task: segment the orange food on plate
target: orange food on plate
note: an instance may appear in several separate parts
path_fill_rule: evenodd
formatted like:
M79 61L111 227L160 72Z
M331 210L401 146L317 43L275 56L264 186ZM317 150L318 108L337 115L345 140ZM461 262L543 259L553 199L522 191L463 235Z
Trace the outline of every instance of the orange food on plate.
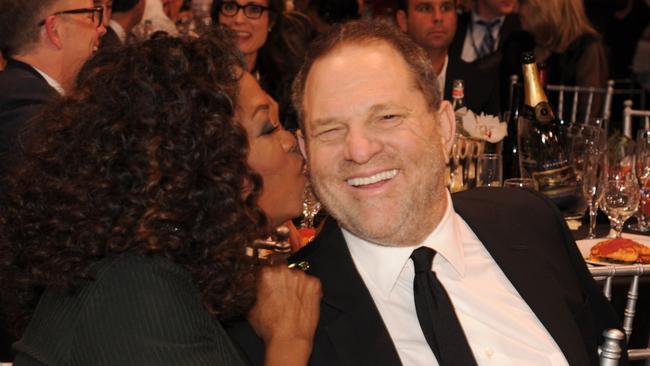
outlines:
M599 242L591 248L589 260L610 262L629 263L650 263L650 248L633 240L625 238L616 238Z

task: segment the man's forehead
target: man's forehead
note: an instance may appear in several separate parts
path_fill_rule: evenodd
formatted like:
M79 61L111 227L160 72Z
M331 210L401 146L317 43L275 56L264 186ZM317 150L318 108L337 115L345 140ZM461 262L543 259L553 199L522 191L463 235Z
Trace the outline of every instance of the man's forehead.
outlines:
M365 41L355 42L350 41L340 44L316 60L310 70L308 77L312 75L314 70L325 66L337 68L348 67L366 67L368 62L372 62L381 63L387 60L400 60L395 63L402 63L406 68L406 63L403 56L387 41L379 39L370 39Z

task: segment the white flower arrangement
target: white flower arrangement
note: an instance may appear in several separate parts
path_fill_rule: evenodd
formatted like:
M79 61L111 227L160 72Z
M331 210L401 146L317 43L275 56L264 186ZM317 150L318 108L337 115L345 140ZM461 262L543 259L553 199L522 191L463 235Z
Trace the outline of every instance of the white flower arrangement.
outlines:
M477 139L487 141L491 143L496 143L502 140L507 134L507 122L501 122L498 117L481 113L479 116L467 108L464 112L462 109L458 111L461 118L462 124L461 128L471 137Z

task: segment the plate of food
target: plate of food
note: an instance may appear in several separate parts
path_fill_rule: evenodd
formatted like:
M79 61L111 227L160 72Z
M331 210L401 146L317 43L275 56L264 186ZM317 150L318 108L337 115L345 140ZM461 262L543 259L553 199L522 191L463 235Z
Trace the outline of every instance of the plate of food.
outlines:
M646 236L630 234L625 234L620 238L603 238L579 240L576 242L583 257L587 263L595 265L604 265L619 264L623 265L639 263L644 264L650 264L650 237Z

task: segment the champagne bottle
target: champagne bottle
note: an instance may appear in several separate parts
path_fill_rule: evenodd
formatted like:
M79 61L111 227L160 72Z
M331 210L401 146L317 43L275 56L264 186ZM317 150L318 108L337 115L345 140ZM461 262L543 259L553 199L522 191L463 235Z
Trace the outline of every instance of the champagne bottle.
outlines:
M510 114L508 118L507 135L504 140L503 148L504 174L504 179L513 178L517 178L521 176L519 162L519 156L517 126L522 104L522 88L520 84L516 83L512 87L512 99L510 109Z
M524 83L524 104L518 120L518 139L520 163L522 176L535 178L538 183L540 192L544 194L555 202L562 211L569 210L575 203L577 186L575 174L568 161L561 142L562 133L541 83L537 66L532 52L526 52L522 58L522 64Z

